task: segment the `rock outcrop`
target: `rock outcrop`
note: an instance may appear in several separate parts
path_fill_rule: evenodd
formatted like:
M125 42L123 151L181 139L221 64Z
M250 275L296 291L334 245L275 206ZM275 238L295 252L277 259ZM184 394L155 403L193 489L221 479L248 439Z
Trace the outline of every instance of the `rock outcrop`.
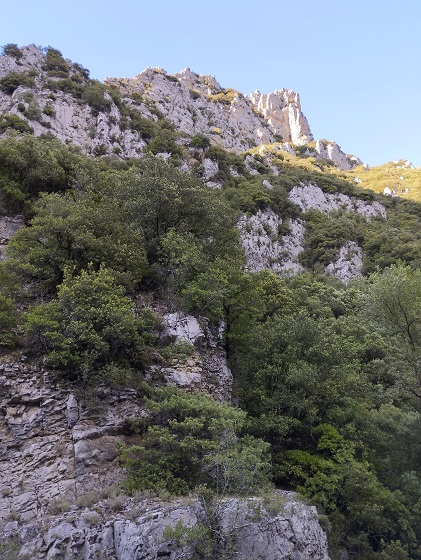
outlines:
M278 273L295 274L304 270L298 260L299 254L304 250L303 246L305 229L303 221L299 219L286 221L281 218L271 209L263 210L258 210L255 215L241 217L238 223L241 244L245 252L247 269L253 272L268 269Z
M18 230L24 226L24 221L22 216L9 217L7 216L0 216L0 262L4 260L7 257L6 252L6 248L9 241Z
M0 364L0 471L9 475L0 479L0 521L14 515L25 524L44 515L52 501L65 497L73 502L84 493L105 485L111 485L121 480L122 472L119 462L118 444L125 441L125 425L127 418L142 417L145 413L142 404L142 393L135 389L115 389L102 385L94 389L79 389L59 381L57 376L38 365L28 364L24 355L21 360L8 361L3 358ZM218 401L228 401L231 397L232 375L227 365L225 351L205 323L201 327L195 318L178 314L171 314L166 317L165 336L175 340L188 340L201 348L193 350L188 359L177 359L167 366L152 366L146 377L152 386L157 377L175 385L195 387L215 396Z
M306 144L314 139L307 120L301 111L301 107L299 95L295 92L284 88L268 94L263 94L257 91L250 95L250 99L253 106L258 113L262 114L270 129L275 135L281 138L283 142L291 142L298 145Z
M96 560L103 557L109 560L154 560L163 557L173 560L184 558L200 558L196 551L197 547L204 544L203 540L210 526L209 513L199 501L178 499L168 503L156 499L132 498L118 504L119 512L110 512L110 501L100 501L89 508L76 508L63 515L51 516L44 521L44 528L35 522L20 530L16 522L9 522L4 536L17 535L22 546L21 552L29 554L32 560L53 560L60 558L67 560ZM214 548L216 554L225 550L233 557L243 560L328 560L326 536L318 521L316 508L304 504L294 493L277 491L269 499L251 498L242 500L225 498L212 508L212 526L219 525L218 533L208 532L209 546ZM194 533L188 530L201 527L201 533Z
M295 204L301 208L304 212L313 209L325 213L341 210L348 212L356 212L368 219L378 216L386 220L386 210L384 206L377 202L369 203L357 198L352 198L347 195L340 193L331 194L323 192L321 188L314 184L302 184L293 188L289 194L289 199Z
M331 160L339 170L349 170L360 165L362 165L362 161L357 157L352 155L348 155L344 153L338 145L334 142L328 142L321 140L317 140L316 143L315 149L317 153L320 157L324 159Z
M339 253L335 261L328 265L325 270L326 274L330 274L335 276L340 279L346 284L353 278L358 277L362 275L363 255L361 247L356 242L350 241L340 248Z
M34 44L21 49L22 57L18 60L11 56L0 56L0 79L4 78L12 72L32 78L32 85L23 83L10 92L0 91L0 114L11 114L28 123L37 136L48 132L62 141L80 146L86 153L95 155L124 153L125 157L139 157L146 145L138 132L122 127L122 114L110 96L104 97L104 110L95 110L72 89L83 84L88 85L86 70L69 60L65 61L69 69L67 79L49 75L45 68L45 54Z

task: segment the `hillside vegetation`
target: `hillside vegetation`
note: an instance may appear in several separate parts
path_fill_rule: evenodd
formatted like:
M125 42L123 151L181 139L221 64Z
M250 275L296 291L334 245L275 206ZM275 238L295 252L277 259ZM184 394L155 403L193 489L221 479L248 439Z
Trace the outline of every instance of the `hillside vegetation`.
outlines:
M51 138L12 135L0 140L0 163L3 208L20 209L29 223L15 235L8 248L9 259L1 265L0 331L2 347L19 346L41 357L75 383L143 384L145 368L162 351L156 345L156 323L148 307L133 304L136 293L150 293L169 302L174 308L208 317L214 324L226 323L225 342L235 381L235 394L244 413L232 444L261 465L261 472L278 486L296 489L310 499L328 519L332 552L345 546L354 558L420 558L420 435L421 277L419 269L419 206L415 203L389 200L389 221L362 222L356 217L309 215L306 257L313 270L341 226L367 245L367 276L346 287L338 281L312 272L285 279L268 272L246 273L234 223L246 204L249 213L264 205L286 213L288 204L282 196L292 172L288 162L276 188L269 192L255 178L230 179L222 190L209 190L199 180L154 157L124 162L91 159ZM195 436L200 417L194 407L173 401L181 427L171 437L164 426L143 425L144 445L125 454L131 472L127 488L155 487L157 480L167 480L168 490L178 493L210 480L208 452L214 444L205 431ZM194 467L186 467L192 456L189 440L199 457ZM346 188L326 175L327 188ZM168 437L177 438L178 444L168 447ZM270 453L270 474L267 461L263 454ZM157 460L157 453L164 453L165 461ZM184 480L185 471L197 475Z
M33 135L20 117L3 116L0 125L5 133L0 139L0 215L22 214L26 225L7 244L8 259L0 264L0 352L20 350L58 372L63 381L86 390L104 383L116 387L134 387L142 393L149 416L127 421L127 430L139 443L121 450L121 459L128 473L122 487L129 493L148 490L178 496L194 491L203 496L245 495L275 486L296 490L317 507L329 537L331 559L340 560L343 549L354 560L421 560L421 206L415 201L376 195L369 187L382 192L383 179L379 169L339 172L329 161L288 155L275 144L234 154L214 145L203 135L181 135L158 113L151 121L125 109L128 124L145 142L142 159L96 151L89 158L80 148L62 143L51 134ZM150 366L175 356L185 358L193 349L188 345L159 341L160 324L150 302L165 304L166 308L206 318L213 330L223 332L223 342L234 377L234 405L218 403L204 394L164 387L159 375L151 379ZM305 222L304 249L300 256L303 272L295 277L266 270L249 272L239 238L238 219L270 209L283 219L280 230L268 232L282 244L293 218ZM328 194L339 193L368 202L380 201L387 210L387 221L380 216L369 219L341 208L331 213L301 210L288 195L298 185L315 185ZM121 103L119 93L89 80L84 68L70 68L52 48L47 52L50 77L100 113L104 103ZM362 275L346 285L323 272L348 240L359 244L364 254ZM0 82L3 92L32 86L31 76L12 76ZM402 173L408 193L416 193L418 170L395 168L384 173ZM201 558L227 558L213 543ZM215 165L211 188L205 184L206 159Z

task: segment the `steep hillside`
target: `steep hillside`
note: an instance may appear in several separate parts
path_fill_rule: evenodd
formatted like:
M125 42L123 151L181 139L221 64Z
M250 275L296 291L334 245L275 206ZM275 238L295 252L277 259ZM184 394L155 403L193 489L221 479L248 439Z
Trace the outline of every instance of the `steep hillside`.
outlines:
M415 202L366 190L377 174L327 140L314 141L296 93L285 90L247 97L186 69L175 76L150 67L133 79L112 78L103 84L89 79L89 71L65 58L55 49L7 45L0 62L0 461L4 475L0 480L0 559L69 560L188 558L199 560L300 560L421 560L421 373L421 206ZM404 175L417 172L398 162L390 172Z
M151 140L157 145L151 149L165 151L175 146L176 137L171 134L171 123L179 133L177 143L183 145L191 143L191 138L200 135L208 136L210 141L226 149L240 152L261 144L279 142L282 149L295 154L292 144L300 146L313 140L309 125L301 110L299 96L295 92L284 89L266 95L256 91L249 98L230 88L223 89L212 76L201 76L187 69L175 75L170 75L160 68L149 68L134 78L108 78L104 84L89 79L89 72L80 65L64 59L59 51L53 48L41 49L32 45L21 49L11 45L0 59L0 112L4 115L0 125L0 132L10 128L32 130L37 136L48 131L61 140L81 146L85 151L96 155L113 154L125 157L137 157ZM350 168L359 163L359 159L344 155L336 144L318 141L310 151L317 157L329 158L341 168Z

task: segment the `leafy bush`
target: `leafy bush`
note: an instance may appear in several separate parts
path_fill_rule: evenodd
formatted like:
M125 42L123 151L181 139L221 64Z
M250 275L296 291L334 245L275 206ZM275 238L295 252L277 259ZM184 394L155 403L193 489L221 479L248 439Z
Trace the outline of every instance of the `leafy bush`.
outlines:
M37 280L39 290L55 291L57 285L62 282L66 267L70 267L75 274L90 265L97 270L102 263L114 271L114 277L129 290L141 279L146 267L144 240L141 229L128 221L127 215L117 199L104 196L98 200L91 191L83 193L79 192L74 196L63 196L52 194L43 196L35 208L36 215L32 221L31 227L20 230L11 241L9 245L10 260L7 264L22 278Z
M67 63L64 59L61 52L56 49L51 47L47 47L46 51L45 68L51 75L57 75L61 77L68 75L69 71L69 67Z
M19 48L17 44L7 43L9 44L4 45L2 48L3 55L10 56L14 58L18 61L22 58L23 54L22 50Z
M13 346L15 342L15 337L14 330L17 325L17 311L12 299L0 294L0 348L4 346Z
M193 136L190 142L190 145L195 148L207 149L210 145L210 141L209 138L203 135L197 135Z
M122 129L129 128L139 133L142 139L147 140L145 141L152 139L155 134L157 130L157 126L152 120L142 117L139 111L132 107L126 105L122 105L120 110L122 117L120 124Z
M44 107L42 112L46 115L51 117L55 117L56 113L56 112L53 106L49 104L46 104Z
M9 113L11 114L0 115L0 131L1 133L9 129L15 130L22 133L33 134L34 130L27 122L16 115Z
M4 93L11 94L20 86L23 86L31 88L35 87L35 82L34 77L27 73L19 73L13 71L8 74L1 79L0 80L0 88Z
M249 494L268 483L268 466L266 455L268 446L260 440L247 436L239 436L245 421L245 413L226 404L222 405L201 393L189 394L175 388L164 388L156 391L155 400L148 400L147 404L152 416L143 436L142 444L122 449L122 459L128 471L125 487L130 493L140 490L152 489L158 492L164 490L177 494L183 494L200 484L206 483L212 486L219 495L231 493L238 494ZM135 421L132 427L139 426Z
M110 110L111 106L111 101L104 95L108 92L106 86L97 81L93 81L83 89L83 92L81 97L83 102L87 103L91 107L93 115L97 115L101 112L105 112Z
M68 273L58 290L57 299L50 302L41 304L28 312L26 319L28 332L31 338L40 348L45 350L48 362L51 366L66 370L73 376L78 376L86 380L101 372L102 368L114 363L126 366L133 364L140 366L145 345L141 335L141 322L134 316L130 299L125 296L123 288L117 285L111 272L102 266L98 271L82 271L79 276L73 277Z
M8 211L22 213L26 206L25 201L29 202L41 192L48 192L63 191L73 184L74 179L89 168L93 174L93 166L87 158L82 156L78 148L66 146L52 136L35 137L26 135L11 134L4 138L0 139L0 194L3 204ZM34 132L27 122L14 115L10 114L0 118L0 130L4 131L7 127L26 132Z

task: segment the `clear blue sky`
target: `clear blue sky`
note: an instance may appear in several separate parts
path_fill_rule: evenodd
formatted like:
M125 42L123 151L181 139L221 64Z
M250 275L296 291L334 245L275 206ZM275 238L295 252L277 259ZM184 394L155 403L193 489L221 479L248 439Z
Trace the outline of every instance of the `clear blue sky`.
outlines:
M172 74L188 66L197 73L214 75L223 87L232 87L246 94L257 89L265 93L285 87L299 92L303 109L315 137L335 140L345 152L355 154L370 165L377 165L391 160L404 158L421 167L421 0L296 0L208 0L162 0L158 1L128 0L113 1L107 0L21 0L5 2L1 9L0 44L15 43L21 46L33 43L57 48L68 58L88 68L92 77L102 80L106 77L132 77L148 66L160 66Z

